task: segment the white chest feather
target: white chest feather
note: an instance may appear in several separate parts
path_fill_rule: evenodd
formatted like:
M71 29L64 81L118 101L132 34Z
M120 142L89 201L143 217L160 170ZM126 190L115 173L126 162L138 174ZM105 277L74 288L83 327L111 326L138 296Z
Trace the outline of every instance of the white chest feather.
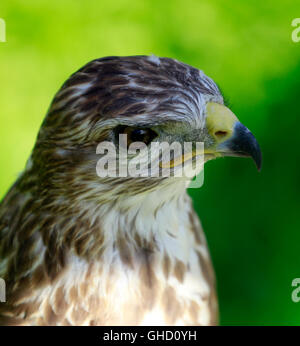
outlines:
M40 311L52 310L55 316L63 315L63 318L55 318L55 324L95 325L187 325L196 324L205 325L213 323L216 306L213 283L213 274L205 240L197 220L193 216L188 196L164 204L153 210L156 195L151 195L149 200L143 200L141 204L129 200L107 211L100 227L104 233L103 251L100 260L88 261L73 254L69 255L67 268L64 274L55 284L40 291L38 300L42 303ZM45 313L40 317L44 319Z
M35 289L24 302L30 307L31 313L27 312L21 316L22 324L37 325L205 325L216 323L217 305L214 284L214 275L205 239L198 220L194 213L188 196L184 193L179 194L173 187L163 193L154 192L120 201L102 208L100 221L84 241L85 246L84 257L74 248L68 249L65 266L59 276L48 285ZM93 249L93 256L89 256L89 248ZM95 246L95 240L100 239L99 246Z

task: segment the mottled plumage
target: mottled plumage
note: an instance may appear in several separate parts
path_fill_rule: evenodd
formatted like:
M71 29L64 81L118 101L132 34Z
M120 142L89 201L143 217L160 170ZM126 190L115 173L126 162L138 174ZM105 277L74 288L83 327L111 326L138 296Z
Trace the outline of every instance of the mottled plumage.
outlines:
M141 56L129 57L109 57L92 61L71 76L56 95L41 128L33 151L24 171L2 201L0 209L0 276L6 280L8 302L0 304L0 325L80 325L167 324L208 325L217 323L218 317L214 274L204 235L187 193L185 181L168 178L98 178L95 168L99 157L96 153L97 144L102 141L114 141L114 130L118 125L151 127L157 130L160 138L202 139L208 147L216 142L205 126L205 106L208 101L223 104L223 98L216 84L201 71L172 59Z

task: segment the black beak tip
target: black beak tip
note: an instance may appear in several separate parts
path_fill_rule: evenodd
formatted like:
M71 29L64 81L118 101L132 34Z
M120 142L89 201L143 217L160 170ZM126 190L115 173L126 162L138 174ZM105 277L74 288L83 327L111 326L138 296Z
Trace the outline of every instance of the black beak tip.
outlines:
M231 150L232 153L236 153L237 156L252 157L257 167L258 171L261 171L262 163L262 155L261 150L257 141L253 134L243 125L239 121L235 126L234 131L234 135L232 139L227 143L227 147Z
M256 154L253 158L256 165L258 171L260 172L262 167L262 155L260 149L261 148L258 148L257 155Z
M253 134L248 132L248 142L247 149L249 156L251 156L253 159L259 172L261 171L262 163L262 155L260 147L256 139Z

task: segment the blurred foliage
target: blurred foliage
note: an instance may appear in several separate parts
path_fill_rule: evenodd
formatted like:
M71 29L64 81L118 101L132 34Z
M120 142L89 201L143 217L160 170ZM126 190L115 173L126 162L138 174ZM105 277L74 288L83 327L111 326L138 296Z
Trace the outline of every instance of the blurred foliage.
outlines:
M34 143L38 129L53 95L68 76L91 59L109 55L153 54L175 58L202 69L218 83L229 99L233 110L244 124L250 128L260 142L264 158L262 173L257 173L251 160L227 158L208 163L205 172L205 184L201 189L190 191L206 232L217 274L222 325L249 325L300 324L300 305L291 301L291 279L300 276L299 246L300 242L298 145L300 97L300 43L291 42L291 19L300 16L300 6L297 0L240 1L236 0L123 0L105 1L13 0L0 3L0 17L5 19L7 27L7 43L0 43L0 79L1 83L0 104L0 193L2 197L23 167Z

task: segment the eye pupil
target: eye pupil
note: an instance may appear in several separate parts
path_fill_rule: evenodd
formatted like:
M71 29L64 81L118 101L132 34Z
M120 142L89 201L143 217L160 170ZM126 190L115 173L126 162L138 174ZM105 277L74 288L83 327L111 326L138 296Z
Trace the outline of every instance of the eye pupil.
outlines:
M140 141L144 142L144 141L147 136L147 131L143 129L134 129L131 134L131 140L132 142L136 142Z
M121 126L116 129L116 133L117 137L121 134L126 134L127 136L127 141L128 147L131 143L136 142L142 142L146 144L147 146L156 136L157 138L157 133L152 130L153 129L143 128L137 128L125 126Z

